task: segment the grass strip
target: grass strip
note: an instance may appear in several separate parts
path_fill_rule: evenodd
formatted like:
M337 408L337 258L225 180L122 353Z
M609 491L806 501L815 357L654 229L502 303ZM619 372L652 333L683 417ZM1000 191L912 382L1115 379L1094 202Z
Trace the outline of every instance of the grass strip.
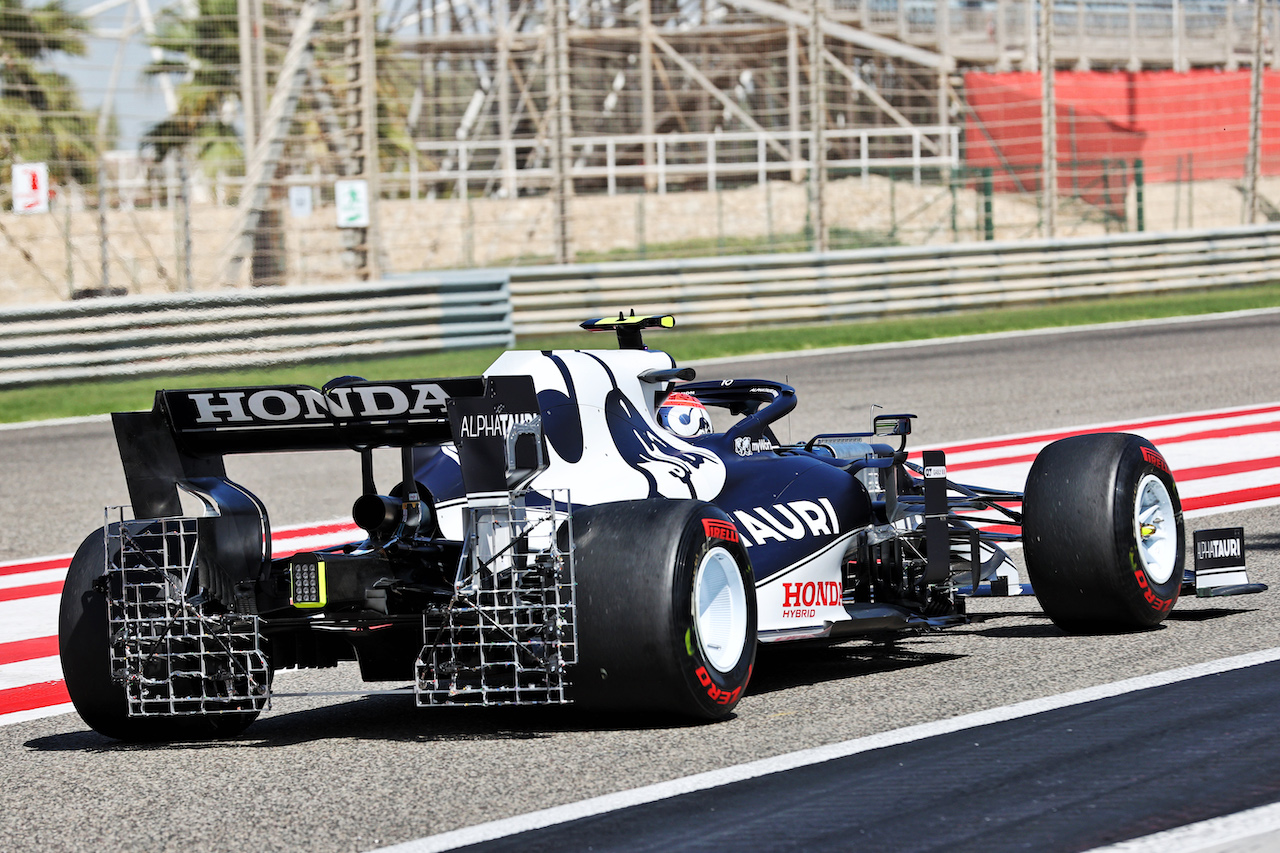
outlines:
M648 343L672 354L680 362L710 358L978 334L1215 313L1280 306L1280 283L1238 288L1087 300L898 317L855 322L711 332L704 330L649 332ZM470 375L480 374L502 350L489 348L394 358L358 360L211 373L194 373L121 381L78 382L0 391L0 423L50 419L150 408L156 389L282 384L320 385L337 375L356 374L372 380ZM580 333L522 339L518 345L525 349L614 348L612 335Z

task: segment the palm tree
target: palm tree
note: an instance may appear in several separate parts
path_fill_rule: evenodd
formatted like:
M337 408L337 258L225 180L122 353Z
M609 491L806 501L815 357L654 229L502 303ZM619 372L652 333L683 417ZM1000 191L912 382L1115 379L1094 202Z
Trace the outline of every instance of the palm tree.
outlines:
M153 77L165 74L184 75L177 89L177 108L171 116L155 125L144 134L142 146L153 148L158 162L170 152L194 142L196 158L206 162L238 160L243 156L235 128L232 124L239 90L240 60L236 0L198 0L193 16L171 8L158 14L156 34L150 44L165 51L165 58L149 64L143 73Z
M238 132L232 123L238 114L241 66L236 0L197 0L194 16L171 8L157 16L157 33L150 43L166 52L165 60L151 63L144 72L152 77L164 74L184 75L177 89L178 109L168 118L152 127L143 135L143 146L152 148L158 162L169 152L194 142L196 158L207 163L242 160L245 155L240 146ZM407 97L397 89L393 46L388 36L379 36L375 49L379 57L378 88L378 130L383 160L406 159L410 143L403 129ZM343 71L324 70L326 66L341 66L341 43L330 34L314 45L318 64L329 85L341 88ZM300 116L296 135L310 145L321 134L318 123ZM276 48L283 53L283 46L277 42Z
M41 67L41 62L57 52L82 57L87 51L82 35L89 28L85 20L66 9L62 0L51 0L40 7L26 7L23 0L0 0L0 160L47 161L52 178L90 183L93 179L93 163L96 157L94 116L81 105L79 95L71 81L64 75Z

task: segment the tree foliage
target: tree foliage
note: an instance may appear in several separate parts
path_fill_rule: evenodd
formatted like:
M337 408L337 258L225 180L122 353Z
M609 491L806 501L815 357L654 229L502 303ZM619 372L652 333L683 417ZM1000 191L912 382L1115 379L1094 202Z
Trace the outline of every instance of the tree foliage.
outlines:
M156 34L150 44L163 50L165 57L148 65L143 73L152 77L168 74L181 75L182 79L176 89L177 109L171 116L151 127L143 136L143 146L153 148L157 160L161 160L172 150L194 143L196 157L205 161L238 159L243 156L233 121L237 111L240 63L236 0L197 0L194 15L189 15L177 8L166 9L156 17Z
M49 69L43 64L57 53L83 57L87 51L83 35L89 29L84 19L67 10L62 0L52 0L41 6L26 7L23 0L0 0L0 161L47 161L53 179L92 182L94 173L96 117L82 106L78 92L68 77Z
M208 164L242 163L245 157L236 121L241 117L241 66L237 0L196 0L195 7L172 7L157 16L157 34L149 42L164 51L164 58L151 63L144 71L148 76L180 75L177 111L145 132L142 146L152 149L158 161L171 151L192 144L196 158ZM411 142L404 128L404 111L409 97L402 91L408 78L396 64L394 46L388 37L379 36L375 48L378 58L378 134L383 162L406 162ZM340 17L323 24L312 48L320 78L333 94L348 87L344 57L343 22ZM323 139L322 121L305 109L296 117L290 143L323 159L329 147ZM285 45L274 32L269 49L275 61L283 56Z

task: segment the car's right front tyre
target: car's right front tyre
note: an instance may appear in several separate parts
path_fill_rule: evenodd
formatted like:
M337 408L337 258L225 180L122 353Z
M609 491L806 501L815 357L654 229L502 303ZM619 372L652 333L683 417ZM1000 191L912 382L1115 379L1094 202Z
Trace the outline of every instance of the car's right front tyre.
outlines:
M1179 595L1183 575L1184 525L1176 484L1164 458L1149 441L1133 434L1108 433L1074 436L1052 443L1039 453L1029 473L1024 499L1023 540L1029 578L1041 606L1056 625L1071 633L1101 630L1129 630L1153 627L1165 619Z

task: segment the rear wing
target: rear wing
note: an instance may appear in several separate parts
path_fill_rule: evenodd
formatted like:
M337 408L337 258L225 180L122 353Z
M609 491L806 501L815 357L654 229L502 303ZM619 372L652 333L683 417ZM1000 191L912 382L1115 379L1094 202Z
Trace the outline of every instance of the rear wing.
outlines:
M113 423L133 509L138 517L168 517L181 514L178 484L225 478L225 454L338 449L365 451L375 447L410 447L469 442L472 430L481 433L475 439L490 438L500 431L504 440L510 424L535 419L539 413L531 377L473 377L379 382L347 381L324 389L295 385L157 391L151 411L113 413Z
M379 382L356 381L322 389L299 385L158 391L152 414L160 413L181 449L194 455L393 446L445 443L452 439L446 404L450 398L483 395L485 382L479 377L459 378Z
M319 389L299 385L158 391L151 411L113 414L113 423L135 518L171 518L183 515L180 490L197 496L209 510L197 523L202 558L201 581L218 585L224 601L234 598L240 608L253 608L253 582L267 578L272 554L268 512L256 496L226 478L225 454L334 449L350 449L360 453L365 496L374 494L372 447L400 447L403 480L410 485L404 498L391 499L403 524L416 528L421 506L416 487L412 447L457 443L467 494L522 485L545 467L539 411L533 380L525 376L380 382L344 378ZM366 527L371 539L388 535L380 520ZM385 513L386 502L379 496L373 503Z

